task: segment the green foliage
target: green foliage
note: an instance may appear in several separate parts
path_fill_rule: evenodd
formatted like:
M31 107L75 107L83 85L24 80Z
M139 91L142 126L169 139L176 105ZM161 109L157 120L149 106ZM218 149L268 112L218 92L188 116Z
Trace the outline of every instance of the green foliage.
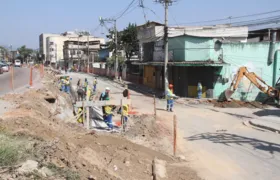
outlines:
M15 165L18 161L20 157L19 152L17 149L17 147L12 145L13 144L7 143L9 144L0 144L0 166L6 166Z
M121 40L123 48L124 48L127 60L131 60L130 59L134 52L137 52L139 50L139 46L137 36L137 26L138 25L129 23L128 27L125 28L121 35Z
M3 132L0 135L0 166L8 166L15 165L21 158L20 150L21 145L17 140L12 137L9 136Z
M112 41L108 41L106 45L108 46L109 50L113 52L113 54L117 53L115 51L116 48L115 43L115 34L114 29L109 29L109 33L106 37ZM120 39L121 41L121 33L119 32L117 33L118 41L118 50L121 50L122 48L121 43Z
M129 23L127 27L122 31L117 33L118 37L118 50L124 50L127 60L131 60L130 59L134 52L136 52L139 50L139 46L137 36L137 25L135 24ZM114 29L109 29L109 33L106 37L112 40L108 42L107 45L109 48L111 52L112 50L114 55L115 53L115 36Z
M21 47L17 49L20 55L19 59L20 57L20 59L24 59L31 55L33 52L33 50L29 48L25 48L27 47L25 45L21 46Z
M115 56L114 56L110 58L107 58L106 63L107 66L111 68L114 67L115 61ZM125 58L121 56L118 56L118 60L119 66L121 66L125 64Z

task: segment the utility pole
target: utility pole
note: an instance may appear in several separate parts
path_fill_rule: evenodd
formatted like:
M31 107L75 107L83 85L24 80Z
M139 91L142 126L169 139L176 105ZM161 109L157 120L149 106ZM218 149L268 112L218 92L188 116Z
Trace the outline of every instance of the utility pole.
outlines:
M168 47L168 7L176 0L156 0L156 2L163 4L165 8L165 17L164 34L164 52L165 56L164 63L164 75L165 81L164 87L166 93L167 91L169 82L168 81L168 68L167 66L169 58Z
M115 79L118 79L118 59L117 54L118 46L117 31L117 19L107 18L103 19L101 16L99 19L101 25L104 25L105 22L114 23L114 28L115 44L115 64L114 62L115 66Z
M87 52L88 50L87 57L87 73L89 73L89 53L90 55L89 50L89 34L88 32L87 41Z

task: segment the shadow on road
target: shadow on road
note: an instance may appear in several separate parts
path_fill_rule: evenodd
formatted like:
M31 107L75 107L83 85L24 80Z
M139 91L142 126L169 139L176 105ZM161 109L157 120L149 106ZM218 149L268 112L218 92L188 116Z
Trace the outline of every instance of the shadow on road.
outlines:
M233 134L225 133L201 133L203 134L199 134L189 137L188 137L183 138L189 141L208 140L212 142L212 143L216 143L223 144L228 146L235 145L243 146L244 145L251 145L256 151L256 149L269 152L270 154L274 154L276 152L280 152L280 145L278 144L273 143L256 139L237 135Z
M253 113L256 115L259 116L276 116L280 117L280 109L272 109L274 110L270 109L264 109L266 110L261 110Z

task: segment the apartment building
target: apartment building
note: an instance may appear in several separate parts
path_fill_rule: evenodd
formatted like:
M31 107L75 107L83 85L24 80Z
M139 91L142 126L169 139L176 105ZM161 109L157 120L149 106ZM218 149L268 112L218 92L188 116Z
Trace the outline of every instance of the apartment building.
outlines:
M99 38L91 36L87 36L79 35L78 34L74 32L69 31L61 34L41 34L40 37L40 53L43 54L44 59L45 63L55 65L60 64L65 61L64 60L64 44L66 41L83 42L87 41L88 38L90 42L91 41L99 41L99 43L104 44L105 42L104 38Z

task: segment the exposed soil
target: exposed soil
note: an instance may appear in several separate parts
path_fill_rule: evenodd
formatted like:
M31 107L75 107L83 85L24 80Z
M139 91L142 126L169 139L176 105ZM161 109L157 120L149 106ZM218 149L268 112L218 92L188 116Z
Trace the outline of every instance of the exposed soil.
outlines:
M215 101L213 99L212 103L214 104L214 107L227 108L240 108L244 107L249 108L258 108L263 109L267 107L267 105L261 104L262 103L255 101L249 102L237 101L238 100L227 101L221 102Z
M40 146L35 147L40 150L40 156L36 160L41 164L53 164L59 168L66 169L68 168L79 173L81 179L87 179L90 175L96 179L109 180L109 179L140 180L151 179L152 175L152 160L156 157L167 162L168 179L180 180L199 179L194 171L189 168L185 163L173 158L169 155L165 154L167 147L172 147L169 141L170 132L163 128L156 128L153 120L150 116L132 117L130 119L135 119L127 132L124 136L113 134L99 134L93 131L87 131L78 125L72 114L71 100L68 95L59 91L54 82L54 77L48 74L45 78L46 82L43 89L37 90L31 90L21 95L6 95L3 99L7 101L11 101L18 106L12 112L5 113L1 118L0 127L4 128L9 132L16 135L24 135L32 137L35 139L40 139ZM50 177L47 179L59 179L54 177ZM151 150L151 146L156 147ZM132 142L132 141L140 143L138 144ZM51 98L51 102L47 100ZM155 150L162 150L160 152Z

